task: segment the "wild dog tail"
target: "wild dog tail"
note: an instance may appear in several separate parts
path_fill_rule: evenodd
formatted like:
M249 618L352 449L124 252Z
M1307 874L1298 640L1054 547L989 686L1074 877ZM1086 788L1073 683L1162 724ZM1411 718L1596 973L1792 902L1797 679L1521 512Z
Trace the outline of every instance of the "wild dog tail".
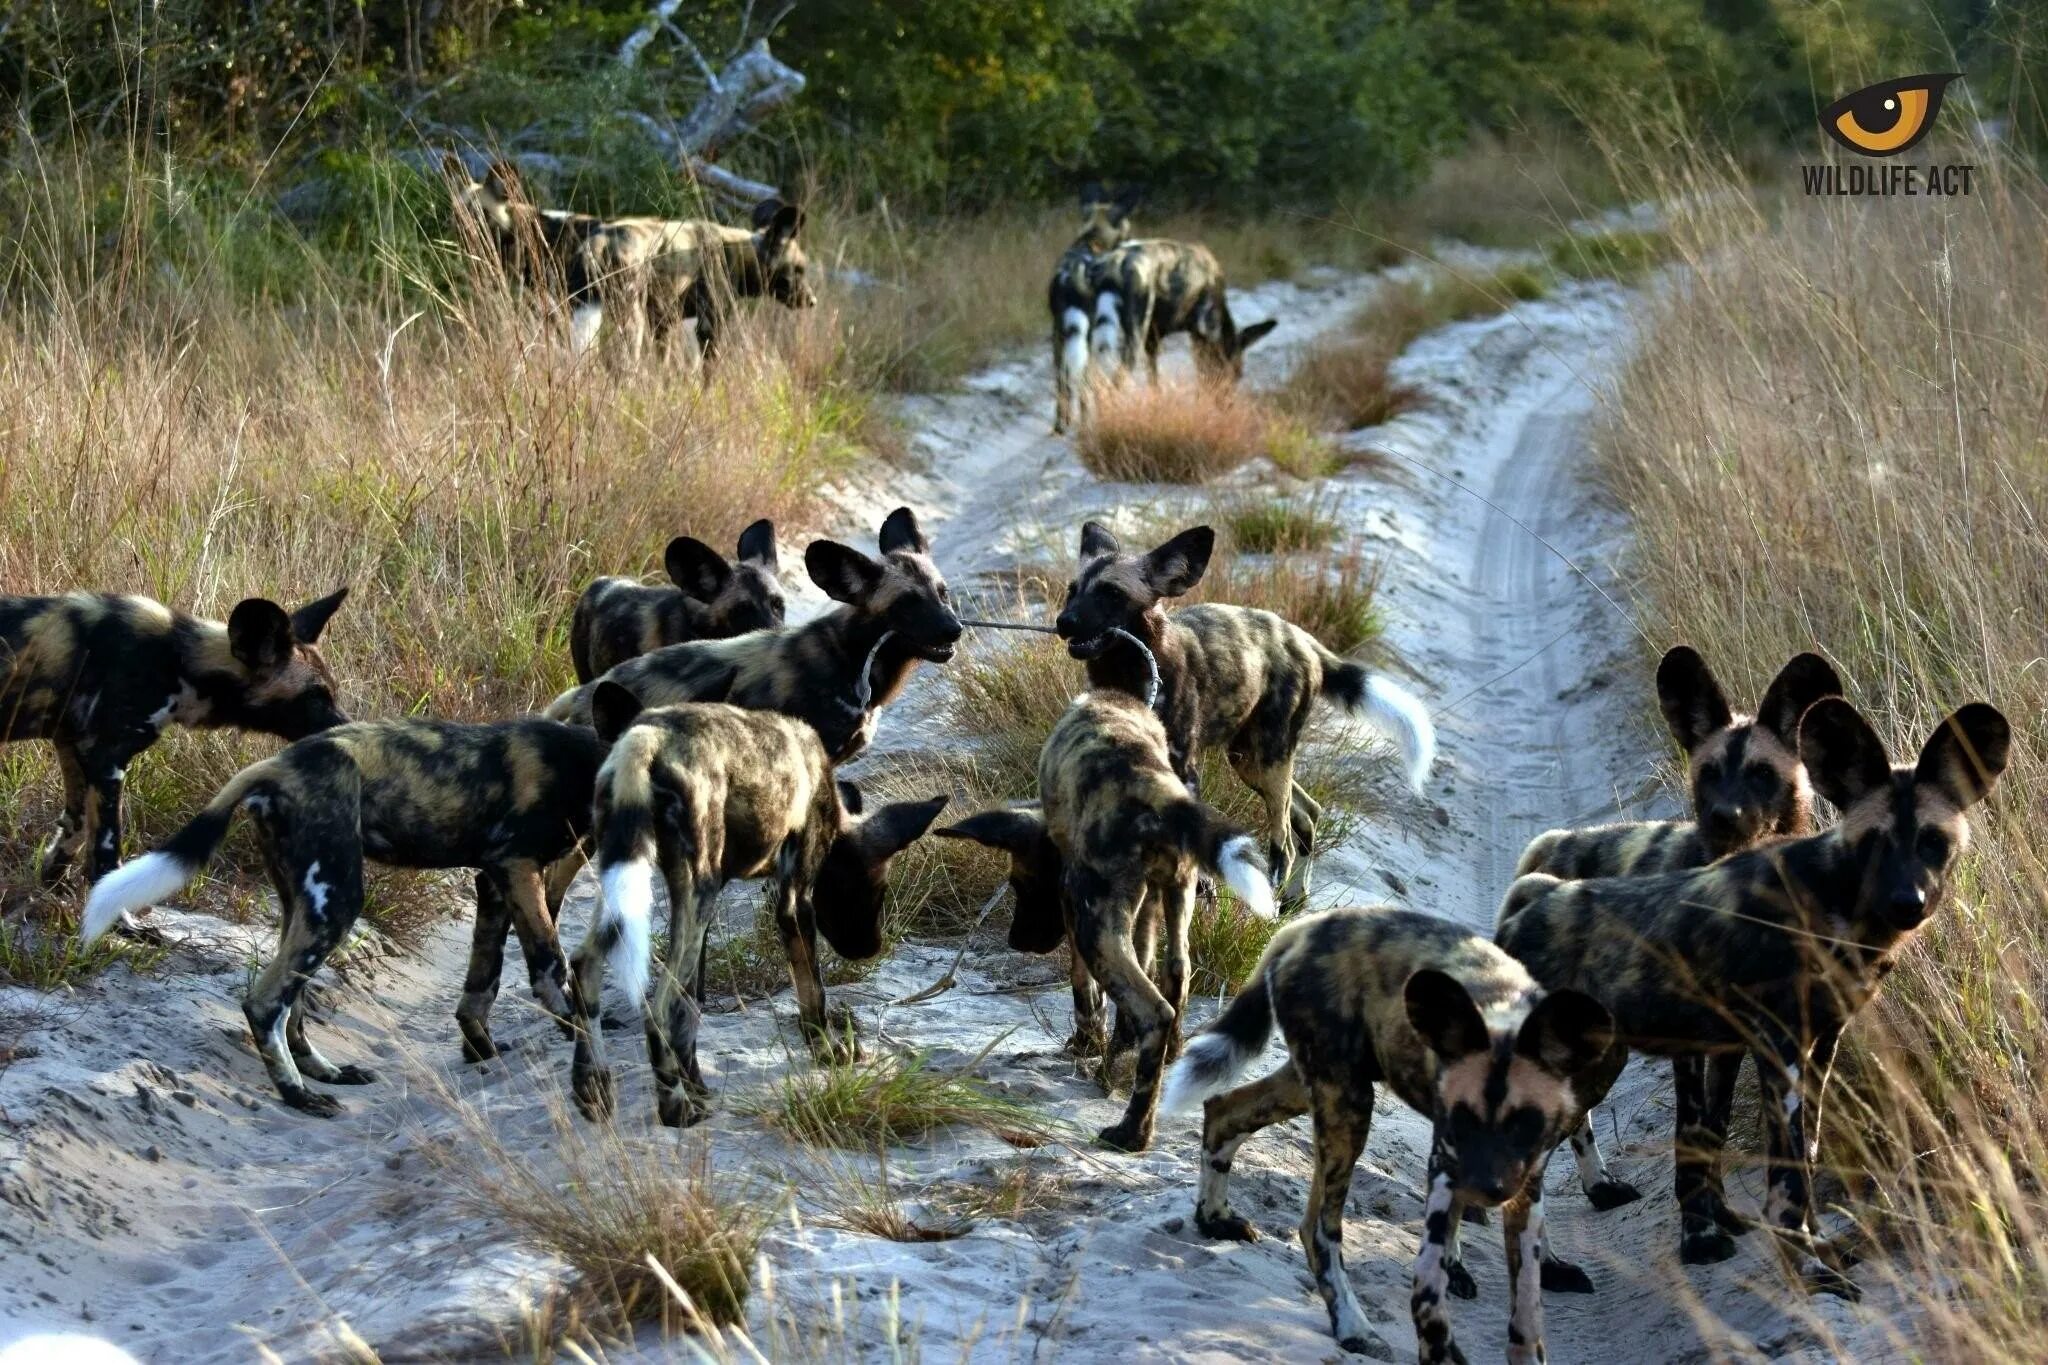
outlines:
M1273 1015L1263 960L1252 981L1214 1022L1187 1044L1181 1057L1168 1072L1160 1105L1161 1112L1168 1115L1187 1113L1212 1096L1232 1086L1263 1049L1272 1031Z
M1245 907L1260 918L1273 919L1277 913L1266 867L1253 838L1209 807L1189 797L1173 809L1168 819L1180 847L1213 875L1224 882Z
M83 914L80 933L82 943L91 944L125 914L152 906L184 889L205 866L226 836L235 813L250 797L262 794L265 784L273 781L282 770L281 757L272 757L247 767L230 779L209 805L156 850L137 856L105 876L92 887Z
M1436 757L1437 741L1433 723L1423 701L1385 677L1322 649L1323 695L1363 718L1395 742L1399 749L1409 786L1419 795Z
M595 858L602 895L590 930L625 995L637 1006L644 1000L650 976L655 842L653 796L650 770L655 751L629 735L616 744L597 777L599 816Z

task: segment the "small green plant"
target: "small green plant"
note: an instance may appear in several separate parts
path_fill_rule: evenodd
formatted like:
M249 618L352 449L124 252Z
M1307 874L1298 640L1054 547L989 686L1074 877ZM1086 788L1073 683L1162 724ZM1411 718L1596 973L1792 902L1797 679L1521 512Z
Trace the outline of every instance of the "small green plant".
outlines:
M1661 229L1622 229L1595 234L1561 236L1550 241L1544 250L1550 269L1562 275L1578 279L1609 278L1626 284L1638 282L1673 256L1675 249L1669 233Z
M1199 903L1191 920L1189 936L1190 988L1195 996L1233 995L1248 981L1280 923L1253 915L1226 893L1220 893L1214 903Z
M1322 549L1334 541L1339 529L1337 523L1325 516L1317 502L1307 499L1273 499L1243 504L1227 512L1223 522L1238 549L1251 553L1266 554Z
M79 945L74 923L55 915L31 919L23 912L0 918L0 984L18 985L45 991L76 985L121 962L135 972L147 972L161 963L168 951L162 947L136 942L115 934L106 935L88 947Z
M737 1101L740 1108L800 1143L865 1152L922 1139L943 1128L966 1124L1005 1137L1019 1135L1031 1141L1051 1136L1051 1122L1030 1108L994 1092L965 1068L951 1072L932 1069L926 1054L889 1054L864 1059L854 1064L792 1072L773 1090Z

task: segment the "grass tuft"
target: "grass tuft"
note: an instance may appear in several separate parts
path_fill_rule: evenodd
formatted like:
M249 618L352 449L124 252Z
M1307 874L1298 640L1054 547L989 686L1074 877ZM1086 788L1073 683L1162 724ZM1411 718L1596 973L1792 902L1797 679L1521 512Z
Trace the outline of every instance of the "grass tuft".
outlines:
M1676 248L1668 232L1661 229L1624 229L1599 233L1562 236L1545 245L1545 255L1549 268L1557 274L1576 279L1608 278L1626 284L1637 283L1673 257Z
M1268 499L1241 504L1226 512L1224 524L1233 544L1242 551L1259 555L1319 550L1328 546L1336 539L1339 524L1324 515L1319 505L1311 499Z
M1135 380L1100 387L1091 414L1075 434L1075 450L1083 466L1098 477L1115 481L1199 484L1211 481L1266 453L1276 433L1276 414L1257 397L1241 389L1184 379L1163 378L1157 385Z
M134 972L149 972L167 957L167 949L109 933L87 948L78 943L76 917L66 912L32 914L30 908L0 915L0 984L21 986L44 992L74 986L124 962Z
M794 1071L769 1092L741 1099L737 1106L792 1139L806 1145L867 1152L924 1139L942 1128L971 1126L1007 1138L1012 1134L1038 1140L1052 1135L1051 1122L1028 1107L997 1094L966 1070L940 1071L931 1067L926 1053L910 1055L888 1054L843 1066Z

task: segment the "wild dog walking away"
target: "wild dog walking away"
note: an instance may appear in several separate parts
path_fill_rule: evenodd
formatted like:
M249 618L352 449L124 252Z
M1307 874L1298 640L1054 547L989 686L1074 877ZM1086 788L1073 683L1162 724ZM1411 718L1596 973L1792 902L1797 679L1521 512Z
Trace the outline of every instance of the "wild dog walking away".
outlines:
M240 601L224 624L175 611L150 598L78 592L59 597L0 597L0 742L47 738L55 749L65 789L65 808L41 861L42 880L54 885L84 853L86 879L96 881L120 861L122 791L128 764L172 725L252 730L294 740L342 723L335 680L316 644L349 590L344 588L290 612L262 597Z
M1456 1268L1454 1240L1462 1207L1505 1204L1504 1235L1510 1283L1510 1360L1544 1359L1540 1272L1544 1239L1543 1179L1551 1149L1582 1114L1574 1084L1611 1046L1614 1022L1600 1002L1571 989L1543 992L1521 964L1479 936L1427 914L1385 907L1334 910L1287 924L1278 931L1248 984L1212 1026L1192 1041L1168 1078L1163 1110L1179 1114L1206 1100L1196 1226L1208 1237L1255 1241L1256 1231L1230 1207L1226 1186L1237 1147L1262 1128L1308 1113L1314 1124L1314 1175L1299 1235L1341 1348L1393 1359L1358 1303L1342 1264L1343 1206L1370 1127L1377 1081L1433 1122L1423 1249L1416 1262L1411 1307L1422 1361L1460 1360L1444 1299ZM1289 1048L1289 1062L1265 1079L1225 1092L1260 1055L1276 1021Z
M682 1127L703 1118L706 1089L697 1059L704 948L718 892L733 878L773 877L776 929L786 952L805 1039L821 1056L844 1059L854 1048L849 1021L829 1022L816 938L820 932L842 957L870 958L882 949L881 916L889 860L925 832L949 798L891 804L856 818L846 810L827 754L814 730L793 717L717 704L694 704L646 710L627 689L605 680L592 697L598 733L612 749L597 780L595 846L603 899L588 939L576 952L578 1023L572 1090L586 1117L607 1118L615 1105L611 1073L604 1061L598 1005L607 954L636 1005L643 1000L649 971L653 878L658 870L666 884L670 909L666 957L644 1016L662 1123Z
M880 560L835 542L818 540L806 548L805 561L812 580L841 606L803 625L756 632L730 640L696 642L659 649L620 665L604 675L628 689L647 706L665 706L687 701L723 701L748 708L774 710L803 719L818 731L835 763L848 761L866 747L880 709L896 696L919 661L950 661L964 629L950 606L950 591L930 558L930 546L909 508L899 508L885 519L879 534ZM558 696L546 714L571 723L591 724L591 685L585 685ZM864 704L859 692L865 668L868 691Z
M1811 787L1798 753L1798 728L1806 709L1823 697L1843 694L1835 669L1816 653L1801 653L1790 660L1768 686L1754 717L1733 712L1705 660L1683 644L1668 651L1658 665L1656 684L1662 714L1686 756L1694 820L1635 822L1549 831L1532 840L1521 855L1516 874L1544 873L1566 879L1657 874L1694 868L1772 838L1812 833ZM1726 1132L1741 1055L1728 1053L1704 1062L1693 1056L1672 1059L1678 1086L1700 1088L1711 1132ZM1596 1208L1610 1209L1640 1198L1638 1190L1610 1174L1589 1120L1570 1136L1581 1188ZM1725 1208L1717 1166L1708 1175L1715 1221L1728 1232L1746 1231L1747 1224ZM1680 1133L1681 1144L1699 1135Z
M984 812L938 833L983 843L1010 853L1017 922L1034 927L1023 936L1043 941L1049 926L1062 923L1073 946L1074 1048L1083 1053L1107 1051L1100 1001L1103 988L1133 1027L1137 1052L1137 1078L1123 1119L1098 1134L1104 1146L1138 1152L1151 1143L1159 1071L1177 1047L1188 987L1188 930L1198 866L1223 880L1253 913L1271 919L1275 910L1251 837L1193 798L1168 761L1165 733L1153 712L1139 698L1117 691L1092 691L1075 700L1056 724L1041 753L1037 771L1043 811L1013 809ZM1165 950L1158 985L1148 972L1155 936Z
M1181 331L1189 334L1199 375L1207 381L1235 383L1242 379L1245 352L1278 326L1274 318L1239 328L1229 309L1223 270L1206 246L1163 239L1127 241L1105 258L1099 267L1095 318L1091 347L1098 362L1128 371L1134 366L1138 345L1143 344L1150 381L1157 382L1159 350L1165 338Z
M1969 832L1964 812L1988 796L2006 765L2011 738L2005 717L1989 705L1973 702L1942 722L1910 767L1891 767L1879 737L1847 701L1832 696L1814 703L1799 725L1799 753L1817 790L1843 813L1834 829L1731 856L1701 869L1658 876L1567 881L1539 874L1517 879L1503 903L1496 940L1547 986L1581 988L1605 1002L1617 1018L1617 1046L1588 1083L1585 1103L1597 1103L1632 1050L1677 1057L1750 1052L1755 1060L1767 1129L1768 1195L1763 1217L1810 1288L1854 1296L1856 1287L1829 1260L1829 1248L1809 1236L1808 1113L1821 1103L1834 1042L1846 1022L1873 997L1892 959L1940 905ZM1726 1259L1735 1246L1718 1221L1710 1181L1721 1137L1696 1090L1678 1089L1677 1130L1695 1137L1679 1150L1675 1180L1681 1211L1681 1258L1691 1264Z
M306 1037L299 998L324 961L351 929L363 907L365 859L410 868L477 868L479 904L469 969L457 1015L470 1061L497 1055L487 1020L497 989L508 919L521 939L537 999L567 1025L566 971L553 926L566 880L544 883L544 873L576 850L589 826L593 785L604 750L592 731L529 717L489 725L406 720L354 722L302 740L235 775L201 813L156 851L138 857L101 880L87 901L80 937L91 943L123 914L173 896L199 874L224 839L237 812L248 811L280 902L280 950L248 989L243 1008L271 1078L287 1105L324 1118L341 1112L340 1102L304 1082L357 1086L376 1079L369 1070L327 1061Z
M1294 763L1316 698L1327 698L1395 739L1409 785L1419 792L1435 758L1435 730L1421 702L1396 684L1330 652L1306 631L1265 610L1207 603L1166 612L1163 601L1189 593L1201 580L1213 552L1214 530L1204 526L1185 531L1148 553L1126 553L1109 529L1091 520L1081 530L1080 567L1055 624L1072 657L1086 662L1089 685L1143 696L1150 673L1144 654L1113 630L1121 629L1143 642L1157 663L1161 684L1157 710L1164 721L1173 771L1191 783L1199 751L1222 746L1236 773L1264 802L1267 863L1284 899L1296 903L1308 894L1307 863L1321 807L1294 781Z
M569 650L579 683L587 683L618 664L661 647L699 639L727 638L783 624L785 600L777 580L778 561L773 522L763 519L750 524L739 538L737 559L730 562L695 537L677 536L667 547L663 563L673 586L646 586L632 579L609 577L596 580L580 594L572 619Z
M1084 186L1080 198L1082 229L1057 262L1048 289L1055 382L1055 433L1062 432L1081 416L1087 393L1091 330L1098 291L1100 266L1110 251L1128 238L1130 219L1142 194L1129 186L1112 197L1097 183Z

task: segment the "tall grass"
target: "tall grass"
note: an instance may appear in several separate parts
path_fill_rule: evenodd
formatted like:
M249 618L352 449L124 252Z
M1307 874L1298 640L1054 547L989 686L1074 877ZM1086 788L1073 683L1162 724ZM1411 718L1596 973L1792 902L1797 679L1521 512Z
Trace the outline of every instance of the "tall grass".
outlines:
M1958 869L1951 897L1853 1027L1828 1105L1827 1154L1849 1174L1850 1208L1888 1248L1858 1275L1890 1280L1914 1308L1894 1330L1943 1359L2036 1357L2048 1322L2048 1207L2038 1175L2048 1164L2048 1108L2039 1082L2048 1053L2040 1002L2048 997L2048 852L2038 832L2048 788L2048 614L2048 447L2042 419L2048 367L2041 301L2048 296L2048 189L2034 172L1978 147L1958 152L1986 172L1969 198L1872 202L1773 198L1703 157L1666 169L1648 189L1661 201L1692 206L1672 226L1686 275L1654 308L1599 439L1608 479L1635 521L1641 591L1663 637L1697 644L1739 689L1759 687L1792 651L1819 646L1838 663L1854 702L1907 763L1942 716L1968 700L1993 700L2016 729L2012 764L1994 798L1973 813L1976 845Z

